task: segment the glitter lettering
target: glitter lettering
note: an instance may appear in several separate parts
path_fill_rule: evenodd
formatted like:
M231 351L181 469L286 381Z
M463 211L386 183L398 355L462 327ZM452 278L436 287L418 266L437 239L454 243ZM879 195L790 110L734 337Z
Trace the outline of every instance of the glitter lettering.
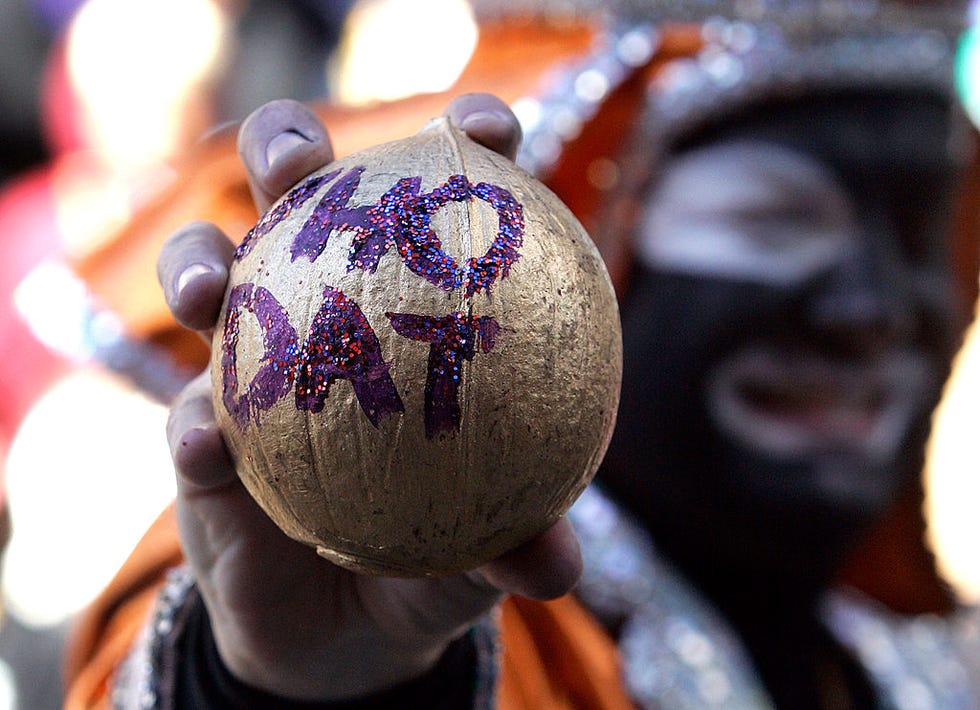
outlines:
M399 181L367 213L367 226L356 226L351 243L348 269L361 268L373 273L377 267L378 259L393 245L397 247L400 258L409 269L435 286L448 292L463 287L468 298L481 291L489 292L493 283L508 274L511 267L519 258L519 249L523 242L524 222L522 208L506 189L484 183L472 184L462 175L452 175L446 183L427 193L419 193L420 178L407 178ZM462 266L443 249L440 240L431 227L432 215L451 201L464 202L475 199L485 200L494 208L498 217L498 232L488 251L480 257L471 257Z
M421 193L421 177L401 178L373 204L349 207L365 168L356 165L341 176L341 168L308 179L292 190L250 230L234 255L239 261L252 251L255 242L332 181L290 244L291 260L306 257L311 263L320 258L333 232L350 232L347 269L375 273L381 258L394 249L408 269L443 291L462 289L467 300L480 292L489 294L494 283L508 276L511 268L519 259L524 233L523 208L506 188L482 182L473 184L463 175L454 175L430 192ZM359 305L335 287L327 286L302 348L282 306L268 290L244 282L231 291L222 340L223 402L234 420L243 427L286 395L295 382L295 405L301 411L322 412L332 384L340 378L350 382L361 409L376 428L383 417L404 412L404 405L392 380L376 334ZM392 329L403 337L429 344L424 405L425 436L459 432L461 417L459 398L463 363L474 358L478 347L485 353L492 351L501 327L493 317L452 313L446 316L387 313ZM486 201L496 212L498 232L487 251L460 264L443 247L431 224L433 215L451 202L468 202L474 200ZM245 389L239 393L237 350L241 312L253 312L262 328L264 352L259 370Z
M375 428L383 416L404 411L404 407L389 374L390 366L384 361L377 336L359 306L337 289L329 286L325 289L323 303L314 318L299 359L296 381L296 406L302 410L316 412L322 411L331 386L338 378L350 381L360 406Z
M292 384L296 362L299 352L297 333L288 322L288 315L272 293L262 287L255 287L250 283L243 283L234 287L230 293L222 340L222 400L233 420L242 428L251 419L257 422L259 413L268 409L288 392ZM237 355L241 314L244 310L254 314L262 331L264 352L261 360L262 364L243 392L239 394Z
M348 208L347 205L359 185L360 177L365 168L357 165L349 171L328 189L294 239L291 248L291 257L293 261L302 256L308 257L311 262L315 261L323 251L333 230L342 231L348 229L365 229L368 221L370 208Z
M506 189L483 182L473 184L463 175L452 175L445 183L426 193L420 193L421 177L400 178L375 204L353 207L347 206L359 185L364 166L355 166L330 186L292 242L290 252L293 260L305 255L312 263L321 255L333 231L350 231L348 270L358 268L374 274L380 259L394 246L408 269L447 292L463 287L468 298L482 291L489 292L496 279L506 277L512 265L519 259L524 230L523 208ZM443 249L441 241L430 225L433 214L450 202L467 202L476 199L482 200L494 207L498 220L498 232L488 251L481 256L468 258L462 266ZM340 174L338 170L322 176L295 189L249 233L236 254L240 258L249 252L255 239L265 233L294 208L308 199L310 192Z
M320 175L310 177L288 192L282 201L264 215L259 221L246 235L242 242L235 251L235 259L240 260L250 253L254 245L255 241L269 232L296 208L303 204L325 184L332 180L340 173L340 169Z
M430 343L425 387L424 420L426 437L431 439L441 433L456 433L459 429L461 416L458 396L462 375L462 363L474 359L478 340L482 352L486 353L493 349L500 327L493 317L454 313L440 317L387 312L388 317L394 330L405 338Z

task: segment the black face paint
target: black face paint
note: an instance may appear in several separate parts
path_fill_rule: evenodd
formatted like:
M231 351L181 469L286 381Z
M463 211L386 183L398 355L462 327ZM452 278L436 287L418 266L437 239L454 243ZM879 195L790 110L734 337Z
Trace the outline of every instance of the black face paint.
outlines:
M599 477L648 524L670 555L697 561L700 568L777 565L787 574L829 574L857 535L881 515L904 484L920 472L929 420L947 374L957 337L945 227L949 197L958 166L949 158L946 110L940 103L899 97L850 98L767 108L706 136L688 151L709 151L690 179L702 192L652 192L654 200L669 200L658 224L679 226L680 232L641 234L650 244L624 306L624 385L618 426ZM712 203L711 151L728 161L730 146L745 142L791 152L822 178L801 177L798 190L788 192L786 178L764 153L725 180L745 180L736 196ZM684 238L705 240L700 251ZM715 181L720 195L731 182Z

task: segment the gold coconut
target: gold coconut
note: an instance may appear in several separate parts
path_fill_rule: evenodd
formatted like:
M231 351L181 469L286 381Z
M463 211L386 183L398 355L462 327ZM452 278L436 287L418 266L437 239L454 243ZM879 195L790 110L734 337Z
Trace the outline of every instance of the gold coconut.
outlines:
M311 546L331 561L354 570L402 576L443 575L476 567L519 545L556 522L591 480L608 445L618 405L621 375L621 334L616 299L601 258L581 225L554 193L510 161L476 143L444 119L436 119L415 136L347 156L305 178L265 214L238 248L213 346L211 366L216 415L245 487L286 534Z

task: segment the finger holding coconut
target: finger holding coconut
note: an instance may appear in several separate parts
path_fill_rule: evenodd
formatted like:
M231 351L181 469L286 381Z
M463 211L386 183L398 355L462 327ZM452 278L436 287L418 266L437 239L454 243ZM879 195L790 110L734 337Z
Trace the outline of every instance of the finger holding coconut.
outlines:
M212 378L216 414L246 488L284 532L342 566L362 571L405 576L443 575L474 568L516 547L555 523L591 480L608 444L618 403L621 369L619 318L613 290L598 253L577 220L547 188L506 159L470 140L446 119L436 119L415 136L354 154L314 172L273 205L237 249L212 352Z

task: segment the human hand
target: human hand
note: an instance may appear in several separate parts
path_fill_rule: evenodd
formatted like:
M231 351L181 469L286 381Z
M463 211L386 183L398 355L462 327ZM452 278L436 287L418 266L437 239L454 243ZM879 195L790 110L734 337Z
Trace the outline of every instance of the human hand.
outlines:
M182 544L207 609L219 653L228 669L245 683L288 698L328 700L363 696L421 675L434 666L448 645L508 593L543 599L558 597L575 584L582 568L577 541L569 523L564 519L531 541L479 569L450 578L406 579L360 575L335 566L319 557L314 550L285 536L258 506L240 482L214 419L209 373L204 372L177 397L168 422L168 435L177 475L177 512ZM312 111L294 101L277 101L259 108L241 125L238 144L258 210L264 211L296 182L334 158L324 125ZM174 318L209 339L218 318L235 245L215 226L207 223L192 223L170 237L158 260L158 274ZM501 101L485 94L470 94L451 102L445 114L473 138L513 160L521 134L515 117Z

